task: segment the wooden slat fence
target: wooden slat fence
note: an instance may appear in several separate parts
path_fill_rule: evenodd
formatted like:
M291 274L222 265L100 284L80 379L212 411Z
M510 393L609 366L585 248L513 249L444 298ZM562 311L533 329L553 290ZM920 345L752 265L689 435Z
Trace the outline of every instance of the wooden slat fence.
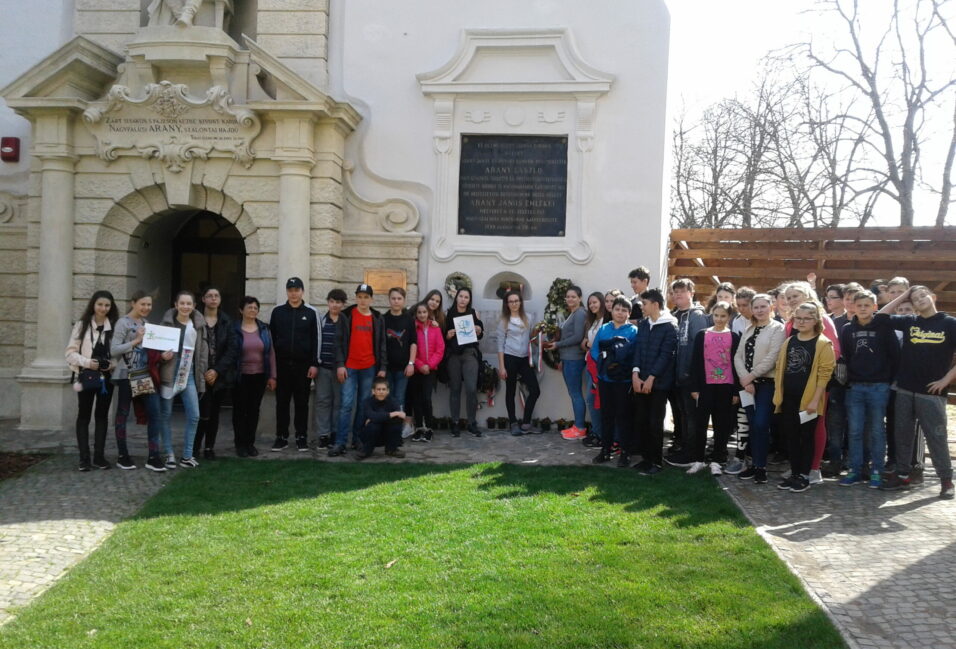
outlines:
M914 283L927 285L937 294L938 308L956 315L956 227L867 228L787 229L679 229L671 231L668 270L670 278L689 277L698 284L698 299L704 299L718 282L727 281L761 290L773 288L786 280L804 280L811 271L817 274L816 289L821 294L828 284L856 281L867 287L876 278L889 279L900 274Z

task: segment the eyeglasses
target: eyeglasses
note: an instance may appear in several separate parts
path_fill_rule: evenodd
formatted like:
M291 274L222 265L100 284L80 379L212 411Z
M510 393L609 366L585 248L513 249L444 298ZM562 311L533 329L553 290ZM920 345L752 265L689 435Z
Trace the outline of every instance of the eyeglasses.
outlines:
M804 323L809 322L816 322L817 320L816 318L812 317L796 317L796 316L792 319L796 322L800 322Z

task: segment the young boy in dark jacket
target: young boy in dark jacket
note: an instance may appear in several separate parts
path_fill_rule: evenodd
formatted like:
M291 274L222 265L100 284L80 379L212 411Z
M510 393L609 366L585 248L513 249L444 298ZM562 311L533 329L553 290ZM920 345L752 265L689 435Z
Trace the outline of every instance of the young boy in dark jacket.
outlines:
M387 379L383 377L376 377L373 381L372 395L366 399L363 404L365 423L360 433L361 445L357 459L362 460L372 455L380 437L384 437L385 455L402 459L405 455L400 449L402 428L405 418L405 413L395 397L390 396Z
M677 344L677 321L664 306L664 297L659 289L651 289L641 293L643 319L638 326L637 342L632 363L632 388L637 404L637 419L636 426L641 435L640 442L643 459L634 468L643 475L654 475L662 470L663 427L668 393L673 388L675 369L674 356Z

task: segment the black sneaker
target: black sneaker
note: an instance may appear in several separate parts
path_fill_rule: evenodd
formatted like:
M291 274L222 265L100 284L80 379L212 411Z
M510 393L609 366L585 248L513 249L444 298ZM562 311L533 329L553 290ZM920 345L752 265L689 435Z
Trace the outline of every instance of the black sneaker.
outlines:
M327 448L331 445L331 440L329 435L320 435L318 443L318 448Z
M766 484L768 481L767 472L765 468L759 468L755 470L754 481L755 484Z
M214 460L216 459L216 455L213 449L204 449L203 454L204 459L207 460Z
M340 445L335 445L330 447L327 453L328 457L333 457L342 456L345 452L345 447Z
M777 486L778 489L788 491L795 485L796 479L793 475L782 480Z
M417 428L413 434L410 438L412 442L424 442L424 428Z
M145 467L149 470L156 472L166 472L167 470L162 459L154 457L147 460Z
M628 468L631 463L628 454L622 452L619 456L616 465L619 468Z
M77 469L81 472L90 472L92 468L92 463L88 460L81 460Z
M882 490L897 490L908 489L911 483L909 475L903 475L893 472L895 473L885 475L879 488Z
M180 458L179 465L185 468L199 468L199 463L195 458L192 457L188 458Z
M752 466L739 473L737 477L742 480L748 480L752 479L756 476L757 470L756 468Z
M840 477L841 473L841 466L838 464L827 462L821 466L821 474L824 479L835 479Z
M810 488L810 484L809 479L801 476L792 480L792 483L790 488L790 492L797 493L804 492Z
M116 462L117 467L123 470L133 470L137 468L137 467L129 455L124 455L119 457L117 463Z
M652 476L661 473L663 470L662 466L655 464L650 464L650 466L645 469L639 470L639 475Z
M101 459L94 459L91 464L92 467L98 469L103 470L107 470L111 468L111 465L105 459L99 458Z
M307 452L310 450L308 445L307 438L297 438L296 440L297 452Z
M592 464L602 464L610 461L611 457L610 453L606 452L602 449L592 460Z
M272 452L280 452L288 447L288 441L280 437L276 437L275 441L271 449Z
M601 438L594 435L589 435L582 439L582 444L586 447L593 448L602 447L602 442Z
M254 446L249 446L247 449L249 457L255 457L259 455L257 448L253 445Z
M244 447L237 447L236 451L237 457L244 458L249 456L248 448Z
M670 454L663 459L670 465L676 467L690 467L693 463L689 456L683 452L679 452L677 453Z
M475 437L482 437L482 431L478 427L477 422L470 422L467 427L468 431Z
M426 428L423 437L423 441L427 443L432 441L433 437L434 434L432 429L428 428Z

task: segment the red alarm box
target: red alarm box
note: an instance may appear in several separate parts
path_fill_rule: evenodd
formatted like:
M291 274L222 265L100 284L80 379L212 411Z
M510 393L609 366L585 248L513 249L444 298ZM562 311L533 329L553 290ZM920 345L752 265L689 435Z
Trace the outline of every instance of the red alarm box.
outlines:
M0 160L7 162L19 162L20 158L20 138L14 137L2 137L0 140Z

